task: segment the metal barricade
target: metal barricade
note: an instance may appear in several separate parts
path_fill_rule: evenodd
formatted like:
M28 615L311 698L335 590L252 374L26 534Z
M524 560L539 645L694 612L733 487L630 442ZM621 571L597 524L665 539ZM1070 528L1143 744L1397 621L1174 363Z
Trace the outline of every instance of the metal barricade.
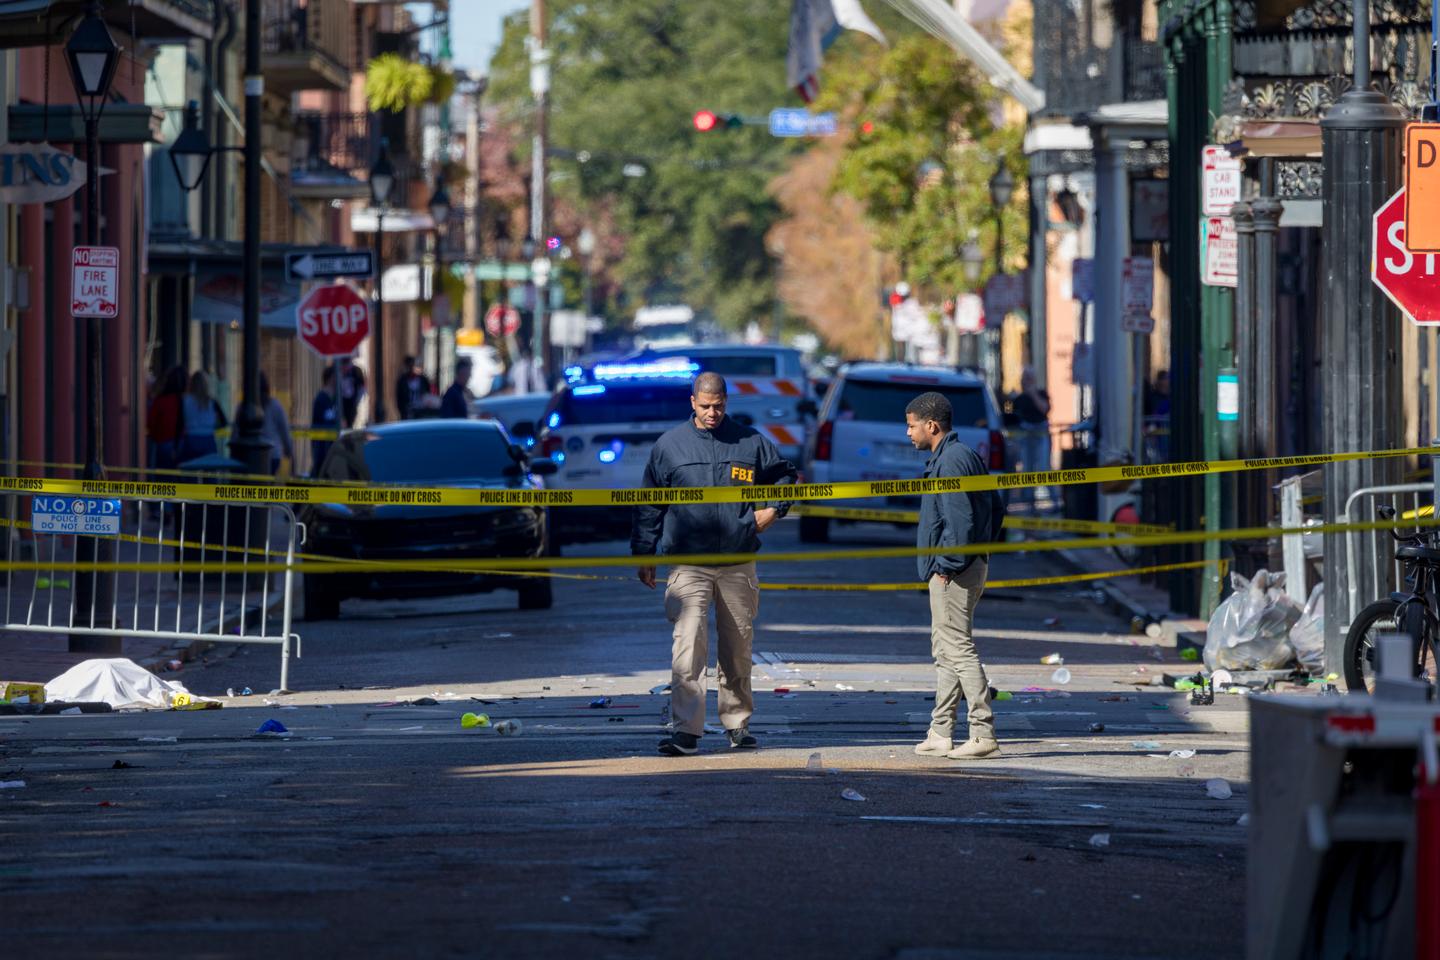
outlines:
M1341 623L1341 630L1347 630L1356 613L1372 602L1385 596L1401 583L1403 572L1401 564L1394 558L1393 542L1390 549L1368 549L1364 539L1376 540L1371 531L1347 531L1344 535L1348 576L1348 606ZM1378 520L1376 508L1382 500L1395 509L1399 517L1416 516L1422 507L1430 505L1434 490L1430 483L1412 483L1361 488L1351 493L1337 522L1344 523ZM1373 585L1374 596L1361 595L1366 584Z
M75 570L77 534L40 532L32 522L33 494L3 494L7 568L4 577L0 632L100 637L140 637L158 640L264 644L281 648L280 689L287 689L290 656L300 657L300 637L292 631L295 550L303 538L293 510L285 504L225 504L106 495L122 501L119 533L109 537L115 541L114 561L133 568L92 574ZM146 570L137 565L182 563L225 564L219 571ZM81 576L108 579L95 590L77 591ZM39 569L15 570L15 563L32 561ZM108 609L97 609L96 597L109 597ZM81 592L92 597L87 609L76 598ZM280 573L260 568L283 564Z

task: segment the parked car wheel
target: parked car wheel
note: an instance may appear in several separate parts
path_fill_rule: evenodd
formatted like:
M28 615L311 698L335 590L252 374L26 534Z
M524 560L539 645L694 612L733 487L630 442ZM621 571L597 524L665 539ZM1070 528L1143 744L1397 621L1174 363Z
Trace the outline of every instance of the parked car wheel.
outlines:
M547 577L536 577L527 579L519 589L518 596L519 610L539 610L550 609L553 604L553 592L551 580Z
M801 543L825 543L829 541L829 519L824 517L817 517L801 516L799 529Z
M303 577L304 619L308 622L337 619L339 615L340 597L325 587L324 582L313 575Z

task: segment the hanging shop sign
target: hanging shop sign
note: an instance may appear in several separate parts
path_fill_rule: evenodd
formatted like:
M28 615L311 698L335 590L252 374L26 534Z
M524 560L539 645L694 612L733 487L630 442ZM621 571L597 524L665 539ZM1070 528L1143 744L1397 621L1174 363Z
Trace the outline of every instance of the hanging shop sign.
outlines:
M9 204L46 203L63 199L72 195L86 182L86 164L71 154L44 143L33 144L7 144L0 147L0 201Z

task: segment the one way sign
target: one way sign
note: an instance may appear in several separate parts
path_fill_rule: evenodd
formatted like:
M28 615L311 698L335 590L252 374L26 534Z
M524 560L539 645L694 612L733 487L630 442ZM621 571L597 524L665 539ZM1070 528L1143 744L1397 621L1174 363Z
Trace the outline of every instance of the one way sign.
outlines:
M345 278L368 278L374 275L374 263L372 251L367 250L351 250L335 253L290 252L285 257L287 279L291 281L330 280Z

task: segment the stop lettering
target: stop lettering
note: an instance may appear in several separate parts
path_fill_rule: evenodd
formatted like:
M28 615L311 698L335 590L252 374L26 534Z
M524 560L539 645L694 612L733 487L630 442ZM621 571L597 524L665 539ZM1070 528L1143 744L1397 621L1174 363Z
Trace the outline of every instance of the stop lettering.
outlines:
M1405 191L1403 187L1377 210L1373 219L1372 246L1372 280L1417 325L1440 325L1440 254L1412 252L1405 244Z
M348 356L354 353L363 339L370 333L369 304L350 285L338 284L316 288L301 301L297 308L297 332L301 340L322 357Z

